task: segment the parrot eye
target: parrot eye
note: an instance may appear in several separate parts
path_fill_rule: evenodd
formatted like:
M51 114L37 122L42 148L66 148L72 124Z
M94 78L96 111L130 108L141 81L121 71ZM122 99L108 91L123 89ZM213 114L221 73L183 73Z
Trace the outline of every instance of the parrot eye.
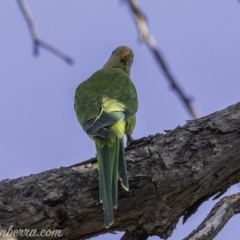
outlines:
M113 55L116 51L113 51L112 54Z

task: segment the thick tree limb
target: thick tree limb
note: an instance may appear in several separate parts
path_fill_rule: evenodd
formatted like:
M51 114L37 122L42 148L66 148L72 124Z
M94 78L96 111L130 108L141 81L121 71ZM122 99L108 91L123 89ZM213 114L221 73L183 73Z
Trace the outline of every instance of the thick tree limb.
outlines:
M17 0L18 3L21 11L27 23L31 36L33 40L33 46L34 52L33 50L34 55L38 55L39 53L39 47L42 47L56 55L61 58L68 63L71 64L73 63L73 60L68 56L59 50L40 39L37 33L37 31L29 9L25 1L23 0Z
M177 93L180 98L191 116L195 119L197 118L197 114L194 108L191 103L191 99L185 95L183 91L177 82L167 65L162 55L158 49L155 41L153 37L149 34L149 30L146 19L139 6L136 0L127 0L129 4L131 10L135 18L139 31L141 40L146 43L149 49L152 53L156 59L160 67L165 75L171 86Z
M191 233L188 237L184 238L184 240L212 240L220 231L226 224L230 218L234 216L236 214L240 213L240 193L239 193L224 198L215 205L214 207L198 228Z
M141 233L139 236L138 234L134 235L133 232L129 233L130 232L126 232L122 237L121 240L147 240L149 236L149 235L145 233Z
M226 189L240 180L240 103L225 109L194 121L190 121L185 125L165 134L157 134L144 139L134 148L127 150L126 159L128 164L130 191L126 192L119 187L119 205L115 212L115 222L109 229L105 229L103 223L103 211L99 199L97 165L93 159L84 165L82 163L73 167L56 169L51 170L21 178L0 181L0 224L3 228L7 228L12 224L14 228L43 229L61 229L64 236L56 239L86 239L106 232L125 231L124 239L144 239L148 236L157 235L163 238L168 238L172 233L180 217L184 215L196 202L222 192Z

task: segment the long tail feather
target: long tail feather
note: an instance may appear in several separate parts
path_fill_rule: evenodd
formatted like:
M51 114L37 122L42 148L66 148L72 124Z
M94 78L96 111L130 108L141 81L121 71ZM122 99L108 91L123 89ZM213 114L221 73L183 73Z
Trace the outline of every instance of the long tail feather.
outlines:
M116 147L114 163L113 174L112 191L113 207L116 209L118 205L118 176L119 160L119 154L120 144L120 140L118 139L116 140L116 144L115 148Z
M121 186L127 191L129 190L129 185L128 181L127 170L125 158L124 141L124 140L123 136L120 140L119 158L119 178L121 182Z
M100 203L103 203L103 196L102 187L101 186L103 185L102 178L102 173L100 172L103 172L99 170L99 197ZM100 166L99 164L99 168L100 170Z
M119 141L117 138L111 147L109 147L106 143L103 147L99 147L96 143L97 154L99 169L99 185L100 189L99 190L100 201L103 203L103 207L105 216L105 225L107 228L114 223L113 207L115 208L117 207L118 189L117 185L118 183L117 175L118 169L119 147Z
M126 164L125 160L123 136L120 140L116 137L112 142L110 147L105 141L105 144L96 143L97 154L99 170L99 194L100 202L102 202L104 211L105 219L105 225L108 229L109 226L113 224L114 220L113 208L117 209L118 201L118 178L120 179L122 187L126 190L130 189L129 188L128 181Z

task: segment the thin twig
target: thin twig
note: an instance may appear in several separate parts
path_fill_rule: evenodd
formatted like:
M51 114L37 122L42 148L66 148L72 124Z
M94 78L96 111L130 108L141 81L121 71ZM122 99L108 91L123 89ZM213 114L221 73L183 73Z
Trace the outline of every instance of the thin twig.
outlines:
M29 9L25 1L23 0L17 0L18 3L22 13L27 23L31 36L33 40L33 52L36 57L39 53L39 47L42 47L56 55L61 58L65 61L70 64L73 64L73 59L68 56L59 50L45 42L40 39L37 33L36 26L35 28L34 22Z
M194 230L185 238L182 240L211 240L215 238L215 237L221 230L226 224L229 220L232 217L236 214L240 214L240 193L237 193L222 199L216 204L208 215L198 227L196 230Z
M149 34L149 30L146 19L141 10L137 2L137 0L128 0L129 5L135 18L139 31L141 40L145 42L155 57L164 73L166 77L170 83L172 87L177 93L187 109L192 117L195 119L197 118L197 114L194 108L191 103L191 99L185 95L170 71L160 52L157 48L156 42L155 41L153 37Z

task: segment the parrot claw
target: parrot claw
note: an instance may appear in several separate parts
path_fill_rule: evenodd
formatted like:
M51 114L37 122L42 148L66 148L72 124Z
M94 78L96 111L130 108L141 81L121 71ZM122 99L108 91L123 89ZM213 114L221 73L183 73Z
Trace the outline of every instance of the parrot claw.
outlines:
M131 144L133 144L134 140L135 141L131 136L132 135L127 135L127 143L126 144L128 148Z
M126 142L127 147L129 147L133 145L136 145L144 140L148 139L145 137L144 137L140 139L138 139L136 140L131 137L131 135L127 135L127 144Z
M127 135L127 142L126 144L128 149L131 149L132 148L141 146L145 144L149 144L152 140L153 138L154 137L150 135L149 137L144 137L136 140L134 139L129 135Z

